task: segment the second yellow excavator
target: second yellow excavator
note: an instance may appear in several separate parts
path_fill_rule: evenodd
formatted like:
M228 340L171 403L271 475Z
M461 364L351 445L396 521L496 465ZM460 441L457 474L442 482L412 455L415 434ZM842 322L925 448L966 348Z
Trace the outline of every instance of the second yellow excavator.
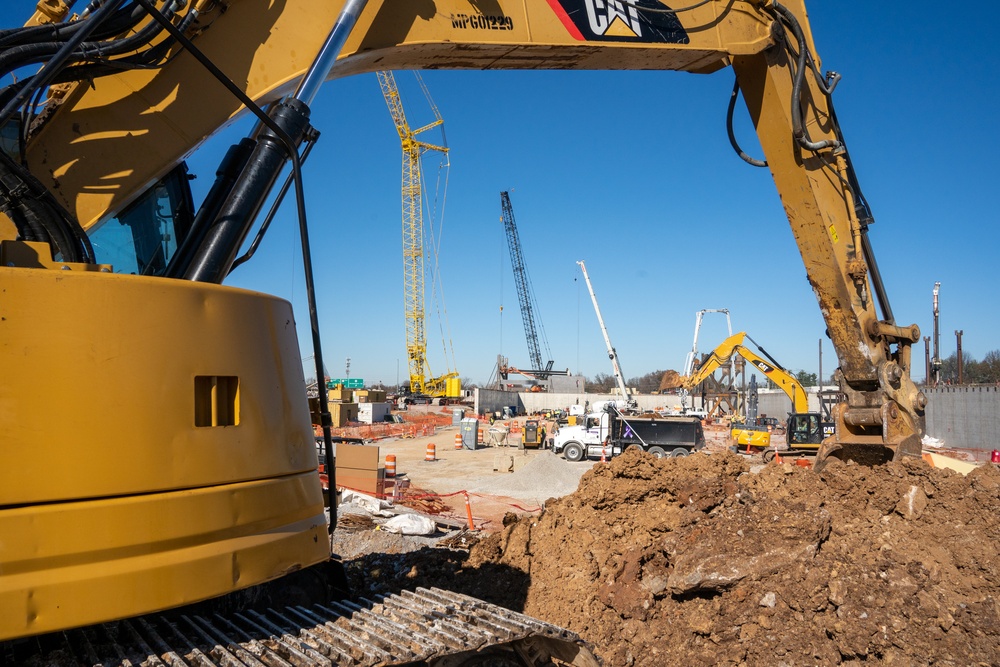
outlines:
M743 345L745 339L753 340L744 332L738 332L722 342L692 375L681 378L681 387L689 390L701 383L735 354L739 354L777 386L787 394L792 404L792 409L787 418L785 434L789 454L816 454L824 438L833 435L835 428L833 423L824 421L820 413L809 411L807 394L799 381L758 346L767 359L762 357ZM746 445L765 448L765 461L773 458L776 450L770 447L770 433L749 428L734 428L732 434L738 445Z

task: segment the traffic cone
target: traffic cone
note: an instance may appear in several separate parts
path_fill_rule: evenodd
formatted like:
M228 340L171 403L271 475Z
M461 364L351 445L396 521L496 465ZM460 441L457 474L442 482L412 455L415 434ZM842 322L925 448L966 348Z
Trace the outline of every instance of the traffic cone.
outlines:
M468 493L464 493L465 497L465 504L467 512L468 526L470 530L475 530L475 528L472 511L471 509L471 505Z
M607 463L606 452L606 448L602 446L602 453L600 461L602 463Z
M784 462L779 452L776 451L775 454L775 459L774 459L777 464L783 464Z

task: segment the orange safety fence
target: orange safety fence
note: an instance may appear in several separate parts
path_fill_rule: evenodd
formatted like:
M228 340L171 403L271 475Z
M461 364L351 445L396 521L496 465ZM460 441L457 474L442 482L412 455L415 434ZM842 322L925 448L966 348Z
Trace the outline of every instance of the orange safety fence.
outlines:
M451 425L453 419L451 416L434 413L408 413L401 415L404 421L408 422L424 424L432 424L438 426L444 426Z
M445 515L447 510L452 509L440 501L442 499L461 495L465 496L469 522L472 523L472 516L470 498L490 498L496 503L496 496L491 496L487 494L471 493L465 490L444 494L433 493L417 489L412 491L408 486L401 485L397 487L393 481L386 479L386 485L393 488L373 495L382 500L390 500L398 504L412 506L426 513L431 514ZM527 513L534 513L541 512L542 507L526 507L513 502L503 502L498 504L509 506ZM369 495L373 494L337 484L339 489L355 491Z
M373 424L352 423L347 426L331 429L333 437L359 438L369 441L373 441L388 438L413 438L434 435L437 428L434 424L381 423ZM322 437L322 429L318 426L314 426L314 433L316 437Z

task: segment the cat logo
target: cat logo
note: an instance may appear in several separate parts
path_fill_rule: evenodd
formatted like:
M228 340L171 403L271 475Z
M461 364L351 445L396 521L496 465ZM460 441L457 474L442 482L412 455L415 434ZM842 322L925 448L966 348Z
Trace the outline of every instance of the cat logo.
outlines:
M549 4L573 37L581 41L600 41L686 44L690 41L686 32L674 13L662 13L668 6L657 0L548 0ZM643 11L650 8L657 11Z
M772 366L761 360L757 360L751 363L765 374L769 374L776 369Z

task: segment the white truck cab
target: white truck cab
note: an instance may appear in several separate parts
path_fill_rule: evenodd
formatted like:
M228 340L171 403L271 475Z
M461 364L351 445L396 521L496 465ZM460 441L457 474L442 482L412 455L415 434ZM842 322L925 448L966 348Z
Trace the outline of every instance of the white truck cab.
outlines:
M604 450L603 444L609 435L609 415L605 412L591 412L583 417L583 423L573 426L562 426L555 435L553 441L553 452L557 454L563 452L566 459L572 461L580 461L592 457L597 458L604 454L608 459L621 451Z

